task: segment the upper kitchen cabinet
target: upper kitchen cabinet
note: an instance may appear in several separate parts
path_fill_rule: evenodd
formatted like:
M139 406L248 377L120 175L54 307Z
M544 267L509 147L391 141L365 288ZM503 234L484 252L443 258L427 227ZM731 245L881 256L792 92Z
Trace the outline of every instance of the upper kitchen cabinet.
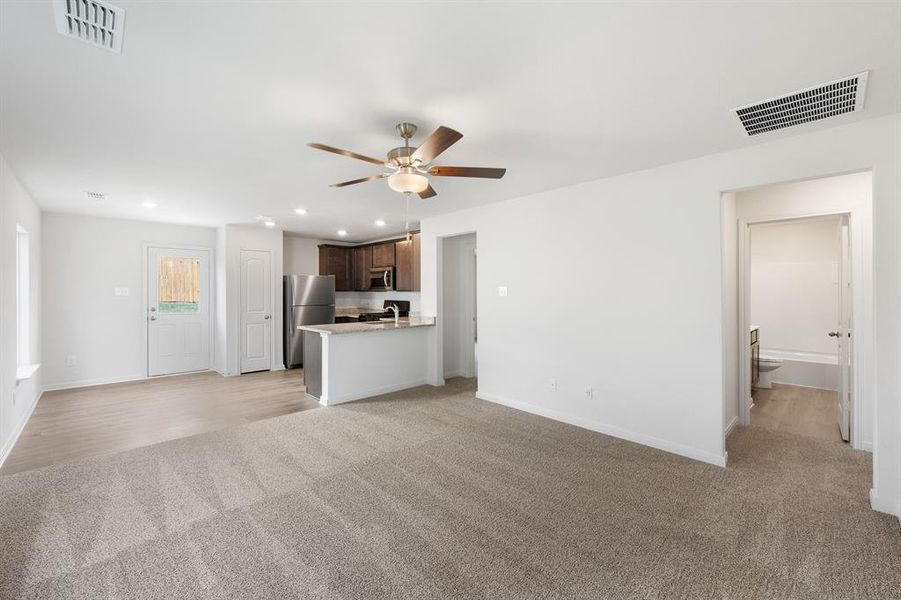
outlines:
M372 267L382 267L395 266L395 242L384 242L372 246Z
M373 266L372 261L372 247L369 246L353 247L351 253L352 277L352 289L355 291L364 291L369 289L370 283L370 270Z
M351 283L351 249L347 247L327 245L319 245L319 275L334 275L335 279L335 287L336 291L350 291L353 289Z
M420 291L421 241L420 234L416 233L408 240L400 240L395 243L396 273L396 291Z

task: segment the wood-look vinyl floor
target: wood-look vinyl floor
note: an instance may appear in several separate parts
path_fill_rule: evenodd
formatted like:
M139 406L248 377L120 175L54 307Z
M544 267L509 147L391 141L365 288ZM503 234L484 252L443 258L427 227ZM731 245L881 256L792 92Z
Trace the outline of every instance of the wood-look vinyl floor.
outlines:
M224 377L214 372L208 372L44 393L26 427L0 471L4 475L60 463L105 455L318 407L316 400L305 395L302 369L252 373L236 377Z
M751 412L751 425L786 433L791 433L828 441L842 441L836 415L837 392L828 390L774 383L772 389L756 389L754 393L754 406Z

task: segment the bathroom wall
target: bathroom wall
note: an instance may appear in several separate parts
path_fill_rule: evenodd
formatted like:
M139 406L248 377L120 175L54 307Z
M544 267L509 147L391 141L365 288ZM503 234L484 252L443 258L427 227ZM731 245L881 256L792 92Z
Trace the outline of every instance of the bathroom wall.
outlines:
M751 266L750 315L752 323L759 326L762 351L772 350L802 353L834 358L837 350L836 342L826 334L837 327L838 316L837 285L840 245L837 232L839 217L830 217L751 226Z

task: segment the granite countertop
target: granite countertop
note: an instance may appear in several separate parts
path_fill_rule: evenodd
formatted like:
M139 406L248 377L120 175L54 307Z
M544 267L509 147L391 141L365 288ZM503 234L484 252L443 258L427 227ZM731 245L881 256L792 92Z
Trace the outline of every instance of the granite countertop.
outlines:
M401 317L396 324L393 318L383 319L379 321L361 322L298 326L296 329L328 335L367 332L434 326L436 321L433 317Z

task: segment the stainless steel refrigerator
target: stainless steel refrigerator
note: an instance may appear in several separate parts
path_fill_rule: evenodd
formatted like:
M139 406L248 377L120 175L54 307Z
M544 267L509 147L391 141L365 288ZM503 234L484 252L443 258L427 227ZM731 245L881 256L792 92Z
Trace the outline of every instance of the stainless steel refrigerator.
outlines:
M311 325L335 323L335 276L287 275L283 277L284 299L284 363L286 368L303 366L303 332L297 329L297 325Z

